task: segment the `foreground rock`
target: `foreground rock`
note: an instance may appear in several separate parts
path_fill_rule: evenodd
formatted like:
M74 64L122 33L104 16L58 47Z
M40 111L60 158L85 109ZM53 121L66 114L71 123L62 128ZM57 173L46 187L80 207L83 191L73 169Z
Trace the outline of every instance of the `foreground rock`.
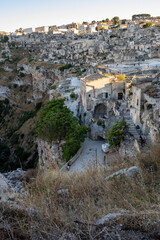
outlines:
M116 177L117 178L122 177L120 176L124 175L128 177L132 178L136 177L139 172L137 167L135 166L132 167L124 169L122 169L112 174L105 178L106 181L110 181L109 180Z
M24 190L24 188L22 182L24 178L26 172L19 168L18 169L7 173L2 174L6 177L6 178L9 184L14 190L16 192L23 192Z
M14 190L9 184L8 180L1 174L0 175L0 201L4 201L8 199L9 197L10 196L14 194Z

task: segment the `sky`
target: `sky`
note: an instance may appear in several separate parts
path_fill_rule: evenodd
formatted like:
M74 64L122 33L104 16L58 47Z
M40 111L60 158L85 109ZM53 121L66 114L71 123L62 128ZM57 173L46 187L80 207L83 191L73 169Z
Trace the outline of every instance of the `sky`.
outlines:
M19 28L37 27L41 26L56 25L69 24L67 23L77 22L81 23L84 21L100 20L108 18L111 19L115 16L119 16L121 20L122 19L131 19L133 14L148 13L154 16L160 16L160 0L0 0L0 8L1 12L0 17L0 31L14 31Z

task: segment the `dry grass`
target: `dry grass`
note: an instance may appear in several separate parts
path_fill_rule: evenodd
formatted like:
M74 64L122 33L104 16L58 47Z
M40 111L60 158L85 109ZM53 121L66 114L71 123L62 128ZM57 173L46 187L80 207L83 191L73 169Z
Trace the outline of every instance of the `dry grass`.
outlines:
M124 167L129 166L138 165L140 173L135 180L131 179L123 175L117 179L115 178L108 183L105 180L107 173L105 168L90 167L84 173L77 173L70 175L64 172L52 171L45 173L39 173L34 184L30 188L30 193L27 199L26 198L27 204L31 204L32 207L37 209L45 217L52 219L53 222L60 226L64 226L69 225L78 219L79 221L86 222L95 223L96 220L111 212L116 212L122 209L129 210L134 213L138 213L140 211L145 211L155 205L159 205L160 191L159 187L160 185L160 148L159 145L157 147L153 147L150 153L138 156L136 159L132 159L132 162L120 162L119 165ZM60 190L65 190L60 193L58 191Z
M37 235L39 239L59 239L62 233L70 232L78 234L79 239L102 239L100 238L93 238L94 226L95 222L109 213L119 212L121 210L129 210L129 213L110 222L110 225L122 224L124 228L139 231L151 231L156 230L158 222L160 218L160 145L152 147L151 152L139 155L136 159L121 161L110 165L113 169L116 164L117 170L123 168L135 165L139 166L139 174L135 179L131 179L123 175L119 178L113 178L108 184L104 179L113 171L107 172L107 168L103 168L89 167L85 172L68 175L67 173L57 171L39 172L35 180L28 184L28 193L24 200L24 206L34 209L36 214L29 214L25 216L18 217L19 227L23 233L27 230L29 236ZM28 175L35 175L31 171Z

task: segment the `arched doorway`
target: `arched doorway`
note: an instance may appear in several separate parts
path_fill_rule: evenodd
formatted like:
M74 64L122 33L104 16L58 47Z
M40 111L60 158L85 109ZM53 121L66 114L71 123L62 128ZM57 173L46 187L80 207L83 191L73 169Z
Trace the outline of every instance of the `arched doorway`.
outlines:
M103 116L107 114L107 110L105 105L103 104L99 104L95 107L94 112L94 118L96 119L105 117Z

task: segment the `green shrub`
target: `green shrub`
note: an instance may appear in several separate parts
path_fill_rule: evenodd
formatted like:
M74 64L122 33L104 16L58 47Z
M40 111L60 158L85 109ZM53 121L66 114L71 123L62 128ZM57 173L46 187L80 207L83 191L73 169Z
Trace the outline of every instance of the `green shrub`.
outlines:
M150 110L152 108L152 104L148 104L147 106L147 110Z
M34 60L32 58L28 58L28 62L32 62Z
M37 102L35 108L36 110L37 111L41 108L42 104L42 102L38 102L38 104Z
M118 147L119 147L121 142L123 141L125 132L128 128L128 126L125 121L121 120L123 121L119 121L121 122L115 124L110 131L107 131L107 136L108 136L106 140L110 145L111 148Z
M0 37L0 42L4 43L8 42L9 39L8 36L5 35Z
M71 127L72 131L71 129L66 136L66 141L64 145L63 146L63 158L66 162L70 160L70 158L74 156L79 149L81 145L81 142L83 142L85 138L85 135L87 131L88 130L86 126L79 126L78 124L74 124Z
M3 52L2 55L3 58L6 58L6 53Z
M51 86L50 90L54 89L55 90L56 89L56 85L52 85L54 86Z
M150 21L148 24L147 22L144 26L143 24L143 28L145 28L152 27L152 23Z
M70 95L70 96L72 99L76 97L76 95L73 91Z
M116 38L118 36L113 34L109 37L112 38Z
M103 121L99 119L98 118L97 124L98 126L102 126L103 125Z
M97 125L102 127L105 128L105 125L103 121L99 119L98 118Z
M65 71L63 70L71 68L74 66L71 64L67 64L62 66L58 69L61 71Z
M15 47L15 42L11 42L11 46L14 47Z

